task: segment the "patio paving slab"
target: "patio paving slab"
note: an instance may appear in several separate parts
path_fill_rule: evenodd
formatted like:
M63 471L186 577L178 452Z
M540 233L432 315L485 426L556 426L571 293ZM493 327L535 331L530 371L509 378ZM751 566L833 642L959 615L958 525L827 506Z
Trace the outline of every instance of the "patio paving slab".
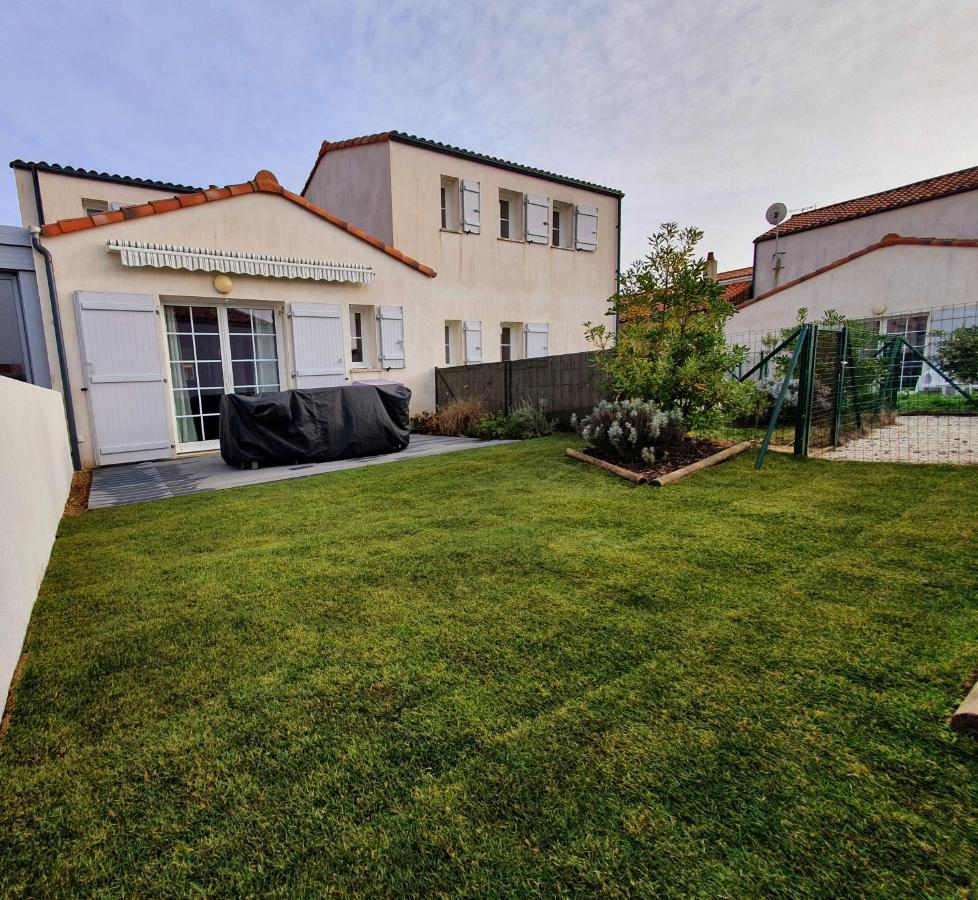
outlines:
M217 453L178 459L104 467L93 470L89 508L94 509L164 499L184 495L304 477L338 471L507 443L508 441L486 441L470 438L412 435L409 446L401 452L332 462L298 464L254 469L242 469L227 465Z

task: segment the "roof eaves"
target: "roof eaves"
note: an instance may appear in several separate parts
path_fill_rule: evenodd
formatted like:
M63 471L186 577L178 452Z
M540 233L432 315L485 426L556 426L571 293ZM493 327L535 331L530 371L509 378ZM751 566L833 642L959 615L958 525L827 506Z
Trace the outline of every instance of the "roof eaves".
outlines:
M21 159L15 159L8 164L12 169L33 170L52 174L131 186L171 191L175 193L188 193L200 191L201 188L182 184L160 181L66 166L54 163L25 161Z

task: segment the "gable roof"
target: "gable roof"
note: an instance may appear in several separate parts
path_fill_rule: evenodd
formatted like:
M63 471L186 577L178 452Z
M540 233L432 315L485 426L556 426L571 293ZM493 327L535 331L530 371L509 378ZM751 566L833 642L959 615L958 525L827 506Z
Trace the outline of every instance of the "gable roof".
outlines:
M882 240L832 262L757 296L741 302L739 308L751 305L791 288L805 281L812 279L873 252L890 247L903 246L945 247L967 249L978 249L978 239L952 239L904 237L892 232L884 236Z
M10 167L15 169L32 170L54 174L105 182L170 191L174 193L189 193L202 190L201 188L180 184L109 173L44 162L33 162L16 159L9 163Z
M240 184L229 185L223 188L213 188L131 206L116 210L83 217L63 219L41 226L42 237L53 237L91 228L173 211L177 211L209 202L214 202L253 193L265 193L278 195L340 228L429 277L435 278L437 274L434 270L334 215L281 186L274 174L267 170L260 170L254 180Z
M724 299L738 308L748 300L751 287L751 280L742 280L740 281L730 282L724 285Z
M440 142L399 131L389 131L335 142L323 141L319 154L302 191L305 193L320 162L328 152L357 146L391 141L420 147L459 158L465 159L567 185L584 188L588 190L620 198L624 196L622 191L590 182L561 175L537 168L516 163Z
M796 214L781 224L779 231L781 236L817 228L949 196L959 193L978 189L978 166L976 166L873 194ZM755 243L775 238L775 229L770 229L755 239Z
M751 265L746 267L740 268L719 273L716 276L716 280L721 283L726 283L752 278L753 268Z

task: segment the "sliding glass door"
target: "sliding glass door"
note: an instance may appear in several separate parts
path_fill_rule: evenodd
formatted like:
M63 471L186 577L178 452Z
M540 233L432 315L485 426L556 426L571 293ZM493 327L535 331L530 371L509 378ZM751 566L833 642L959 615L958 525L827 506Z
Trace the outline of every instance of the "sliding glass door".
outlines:
M261 308L166 304L164 308L167 344L178 450L182 452L216 448L219 444L220 399L225 392L251 395L281 390L281 382L274 310Z

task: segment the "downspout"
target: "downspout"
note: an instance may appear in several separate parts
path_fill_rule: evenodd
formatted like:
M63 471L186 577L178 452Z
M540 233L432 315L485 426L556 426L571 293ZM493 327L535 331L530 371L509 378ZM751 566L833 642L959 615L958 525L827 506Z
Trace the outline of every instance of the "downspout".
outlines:
M51 254L39 241L40 228L44 223L44 216L36 165L32 170L34 192L38 221L38 225L29 228L33 248L43 257L54 330L66 417L72 463L75 471L80 471L81 467L76 424L66 358L61 320Z
M621 274L621 240L622 242L621 225L622 221L621 216L622 195L617 198L617 245L616 268L615 293L617 296L620 286L619 281ZM616 345L619 328L619 315L616 308L615 319L615 325Z

